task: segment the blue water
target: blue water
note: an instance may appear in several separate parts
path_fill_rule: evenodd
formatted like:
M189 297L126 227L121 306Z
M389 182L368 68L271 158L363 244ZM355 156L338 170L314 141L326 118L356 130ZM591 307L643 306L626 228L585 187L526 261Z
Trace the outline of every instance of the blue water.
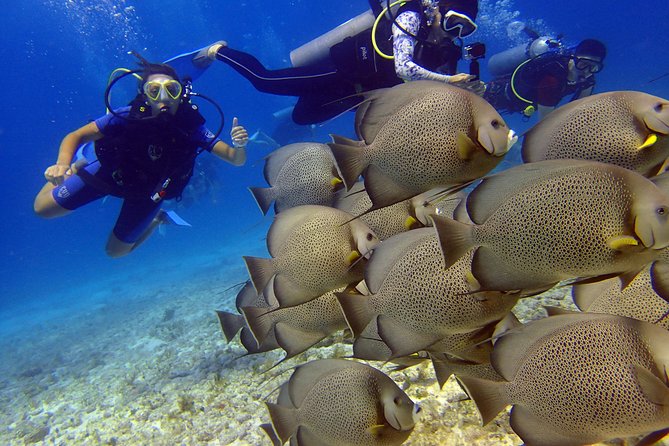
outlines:
M262 159L269 147L251 143L247 165L238 169L205 154L201 158L218 184L213 192L205 193L199 201L178 211L194 226L189 229L168 227L165 234L157 234L129 257L113 260L106 257L103 249L119 208L118 199L95 202L62 219L41 220L32 213L33 198L44 183L43 170L54 162L62 136L104 113L103 94L109 72L118 66L133 66L134 60L127 52L135 49L151 60L163 60L225 38L232 47L250 51L271 68L288 66L288 51L367 9L365 0L320 2L312 0L246 1L190 0L24 0L4 3L0 26L3 37L0 46L4 102L0 110L0 153L4 159L1 181L3 211L0 234L0 333L20 330L38 323L59 308L77 311L99 302L100 292L118 282L139 289L151 287L205 267L221 267L239 271L239 280L244 280L242 255L263 255L265 231L271 220L262 217L246 187L262 184ZM506 26L515 19L529 22L541 32L562 33L573 44L588 36L602 40L609 48L604 69L597 78L597 91L638 90L669 98L669 77L648 83L669 71L669 8L665 0L650 0L634 3L597 0L533 1L481 0L478 39L487 43L489 55L518 43L517 37L507 35ZM276 125L271 114L294 103L293 98L260 94L225 65L216 63L197 81L195 88L220 102L227 118L223 136L227 137L234 115L251 133L261 129L269 132ZM328 141L328 132L352 136L352 113L312 130L313 140ZM516 131L526 130L531 123L514 116L507 119ZM204 106L211 128L217 128L217 114ZM113 305L114 292L105 296Z

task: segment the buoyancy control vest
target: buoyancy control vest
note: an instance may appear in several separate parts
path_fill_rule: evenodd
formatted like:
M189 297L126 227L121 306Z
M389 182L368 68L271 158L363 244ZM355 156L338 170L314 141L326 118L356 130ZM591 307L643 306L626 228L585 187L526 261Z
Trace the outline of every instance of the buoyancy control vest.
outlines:
M127 121L121 124L121 128L95 142L95 152L101 164L101 171L111 175L112 181L106 183L110 188L104 192L123 198L152 198L156 201L179 197L192 176L193 169L200 147L194 136L205 121L194 104L187 102L182 103L174 117L147 119L151 112L142 99L137 98L132 102Z

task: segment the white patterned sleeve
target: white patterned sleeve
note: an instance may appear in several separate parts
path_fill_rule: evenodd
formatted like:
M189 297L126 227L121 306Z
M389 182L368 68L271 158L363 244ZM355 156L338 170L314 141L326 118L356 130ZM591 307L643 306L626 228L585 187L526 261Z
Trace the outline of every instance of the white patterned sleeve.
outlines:
M416 39L408 35L394 24L392 25L393 42L393 51L395 63L395 69L397 76L406 81L423 80L432 80L444 82L449 82L450 76L430 71L419 65L413 60L416 43ZM412 11L407 11L397 16L396 21L403 29L414 35L418 34L420 27L420 17L419 13Z

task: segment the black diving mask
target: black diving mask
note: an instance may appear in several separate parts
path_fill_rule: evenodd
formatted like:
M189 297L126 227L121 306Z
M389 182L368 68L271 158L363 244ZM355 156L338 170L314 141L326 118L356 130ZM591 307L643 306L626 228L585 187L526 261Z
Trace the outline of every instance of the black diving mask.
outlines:
M576 68L581 71L586 71L592 74L596 73L601 71L603 67L603 62L599 59L592 58L585 56L573 56L574 64Z

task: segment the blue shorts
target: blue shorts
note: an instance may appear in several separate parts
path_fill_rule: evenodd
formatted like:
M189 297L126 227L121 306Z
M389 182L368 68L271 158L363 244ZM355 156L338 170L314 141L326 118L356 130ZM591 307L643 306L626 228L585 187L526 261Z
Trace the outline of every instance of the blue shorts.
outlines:
M159 212L161 207L161 203L156 203L147 196L147 199L124 199L121 210L113 230L114 235L123 242L128 243L136 242ZM62 207L68 210L73 210L107 195L108 194L87 183L79 175L72 175L60 185L53 189L52 194L55 201ZM109 176L100 172L100 164L97 160L82 168L89 173L107 182L113 181Z

